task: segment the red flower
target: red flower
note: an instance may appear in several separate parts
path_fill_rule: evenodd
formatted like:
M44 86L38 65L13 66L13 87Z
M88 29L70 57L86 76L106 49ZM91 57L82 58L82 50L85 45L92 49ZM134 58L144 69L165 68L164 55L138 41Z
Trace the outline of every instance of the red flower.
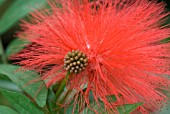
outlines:
M81 2L78 0L60 0L60 6L57 2L48 2L52 9L48 9L41 11L36 11L29 16L29 21L22 21L22 31L18 33L20 38L24 38L32 42L32 45L29 45L12 59L20 60L19 64L28 69L34 69L42 75L42 79L45 80L48 87L63 79L67 72L64 67L64 59L67 53L73 50L79 50L86 54L88 60L88 64L85 69L81 73L75 74L73 73L68 83L70 88L74 88L76 90L81 91L83 86L88 85L83 97L88 105L89 103L89 92L92 91L95 99L100 98L105 104L107 109L111 108L113 109L116 104L144 102L143 109L141 106L141 111L148 109L152 111L159 109L163 102L167 100L167 97L158 90L167 90L170 82L166 74L170 75L170 50L169 52L170 45L161 43L160 40L169 37L170 29L165 26L161 26L165 21L165 17L169 14L164 11L164 4L160 3L152 2L148 0L115 0L112 2L108 0L104 2L101 1L89 2L89 0L82 0ZM117 97L117 101L114 105L108 102L106 96L112 94Z

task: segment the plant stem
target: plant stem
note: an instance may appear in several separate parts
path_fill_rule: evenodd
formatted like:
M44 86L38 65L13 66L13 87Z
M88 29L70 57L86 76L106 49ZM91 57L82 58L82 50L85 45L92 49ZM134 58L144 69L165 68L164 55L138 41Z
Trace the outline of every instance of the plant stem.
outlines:
M0 51L1 53L0 54L2 63L7 64L6 55L5 57L4 50L2 40L0 37Z
M59 103L63 103L71 91L70 89L68 90L67 91L64 96L60 101Z
M69 94L70 94L71 90L69 88L67 91L61 99L62 100L58 101L58 104L64 104L64 102ZM58 108L57 111L59 114L63 113L64 108L63 110L63 108Z
M58 99L63 91L67 82L69 77L69 76L72 74L68 71L65 78L63 80L58 89L56 93L56 99Z

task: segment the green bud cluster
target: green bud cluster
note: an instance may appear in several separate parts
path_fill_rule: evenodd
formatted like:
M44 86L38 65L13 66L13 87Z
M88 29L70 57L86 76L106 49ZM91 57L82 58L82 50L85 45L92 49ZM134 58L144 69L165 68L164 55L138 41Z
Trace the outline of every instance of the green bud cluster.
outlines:
M64 66L65 70L70 71L70 73L75 73L77 74L84 70L85 68L88 64L88 59L86 55L87 54L85 54L82 52L78 50L74 51L73 49L71 52L68 52L64 59Z

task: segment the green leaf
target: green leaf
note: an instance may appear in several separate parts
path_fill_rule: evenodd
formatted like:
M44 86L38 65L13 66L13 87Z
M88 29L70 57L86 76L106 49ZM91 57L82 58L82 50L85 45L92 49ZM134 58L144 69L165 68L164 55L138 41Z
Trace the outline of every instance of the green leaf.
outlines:
M1 4L6 0L0 0L0 7L1 5Z
M18 114L16 111L11 108L4 106L0 105L0 110L1 114Z
M73 110L74 110L74 114L80 114L78 113L82 114L79 112L79 108L77 107L79 107L77 103L76 107L73 100L68 107L66 109L66 114L72 114ZM61 113L64 113L64 108L63 108ZM92 114L91 112L90 114ZM84 109L84 111L85 111L85 110Z
M57 114L56 108L57 106L55 100L56 102L56 98L55 95L53 91L49 89L48 93L47 102L48 107L50 112L50 114Z
M19 70L20 67L19 66L11 65L7 65L1 64L0 67L0 74L2 74L7 76L16 84L23 90L28 93L31 97L33 97L39 106L42 107L46 104L47 93L47 89L45 85L44 81L41 80L39 75L36 73L32 71L23 71ZM36 81L37 79L38 81L38 82Z
M133 111L138 107L142 105L144 103L137 103L133 104L127 104L119 106L117 108L120 114L129 114Z
M17 85L12 82L8 80L0 80L0 88L12 91L18 92L22 92L22 91Z
M1 37L0 39L0 62L6 64L7 62L4 52L4 49Z
M31 43L27 41L26 40L17 38L18 39L13 40L8 46L6 50L6 56L8 57L12 55L17 53L25 47L25 45Z
M170 42L170 38L166 38L166 39L161 40L161 43L166 43Z
M83 111L81 113L78 105L80 104L75 104L74 99L73 97L73 99L70 103L66 109L66 114L69 114L73 112L73 109L75 114L84 113L82 114L86 113L84 114L88 113L93 114L93 112L88 108L90 107L84 107ZM89 96L89 100L91 107L92 105L95 106L93 105L95 101L94 102L94 97L92 91L90 91ZM78 97L79 101L81 99L82 102L86 102L82 100L85 100L81 98L80 97L80 96ZM86 91L86 87L85 89L82 91ZM63 112L64 114L64 109L62 110ZM71 94L75 94L73 93L75 92L71 93Z
M102 114L107 114L107 113L104 108L104 103L99 99L98 98L98 103L96 103L96 102L93 95L92 91L90 91L89 95L89 99L90 105L92 108L96 110ZM70 104L70 106L68 106L66 110L66 114L71 114L69 113L73 111L73 108L75 108L74 111L75 114L81 113L80 112L84 114L84 113L87 114L85 113L94 114L96 113L90 109L88 108L90 107L84 107L83 111L81 110L79 110L79 108L78 103L75 107L74 99L73 99ZM115 95L109 95L107 96L108 102L111 102L109 103L114 102L117 100ZM100 105L101 106L98 105L99 103ZM85 88L84 91L86 90Z
M0 80L10 80L7 76L0 74Z
M20 19L26 15L30 12L35 8L40 7L44 5L45 5L46 1L47 0L15 0L6 11L2 16L0 20L0 34L2 34L6 31L12 26Z
M144 103L137 103L133 104L127 104L119 106L117 106L117 108L120 114L129 114L139 106L143 104ZM100 104L100 105L99 107L93 97L93 95L94 94L90 93L90 103L93 109L94 109L103 114L107 114L107 111L105 110L105 106L103 102L99 99L98 104ZM108 102L111 102L109 103L114 102L117 100L115 95L109 95L108 97L107 95ZM95 114L94 112L87 108L83 111L85 112L88 111L88 113Z
M109 95L108 97L107 95L108 102L115 102L117 99L115 95Z
M0 57L3 53L3 50L0 46Z
M4 49L3 48L2 39L0 37L0 56L4 55L3 54Z
M96 103L95 99L94 101L94 96L92 100L92 97L90 100L91 107L92 106L95 110L99 110L98 111L103 113L101 114L107 114L106 110L105 112L105 107L104 102L99 99L98 98L98 103ZM113 103L117 100L116 96L114 95L109 95L105 97L107 98L108 102ZM93 95L91 91L90 96L91 97L93 96ZM100 104L100 106L96 105L99 104ZM93 113L95 114L94 111Z
M31 102L31 100L21 93L18 93L4 90L0 89L1 93L2 91L3 96L7 98L10 104L12 104L12 107L18 111L18 113L23 114L43 114L43 111L42 111Z

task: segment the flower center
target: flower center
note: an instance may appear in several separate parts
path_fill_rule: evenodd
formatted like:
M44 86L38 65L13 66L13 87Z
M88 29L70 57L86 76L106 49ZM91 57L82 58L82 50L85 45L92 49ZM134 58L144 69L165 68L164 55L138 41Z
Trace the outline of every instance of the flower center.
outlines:
M64 66L65 70L70 71L70 73L77 73L75 74L79 73L85 69L85 68L88 64L88 59L85 53L82 52L78 50L75 51L73 50L70 52L68 52L64 59Z

